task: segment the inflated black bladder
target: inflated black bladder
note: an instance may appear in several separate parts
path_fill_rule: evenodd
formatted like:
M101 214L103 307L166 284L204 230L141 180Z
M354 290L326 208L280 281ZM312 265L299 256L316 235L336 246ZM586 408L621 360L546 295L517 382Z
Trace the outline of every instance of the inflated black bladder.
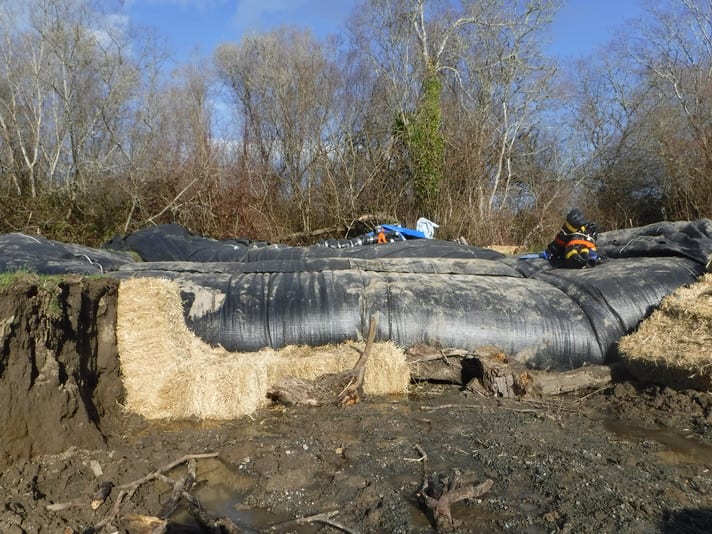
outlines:
M488 249L431 239L343 248L319 246L294 247L242 240L216 240L196 236L174 225L153 228L113 240L100 250L63 244L20 234L0 235L0 269L45 272L106 272L118 277L158 277L174 279L181 289L187 325L205 341L239 352L293 344L322 345L360 337L373 313L379 314L377 337L406 347L419 342L469 349L493 345L537 368L570 369L589 363L601 363L614 356L618 339L631 331L658 306L662 298L681 286L695 281L706 269L712 250L712 223L705 219L698 221L666 222L644 227L601 233L598 242L599 253L606 259L602 264L586 269L556 269L539 256L507 256ZM139 255L145 261L135 262L125 251Z

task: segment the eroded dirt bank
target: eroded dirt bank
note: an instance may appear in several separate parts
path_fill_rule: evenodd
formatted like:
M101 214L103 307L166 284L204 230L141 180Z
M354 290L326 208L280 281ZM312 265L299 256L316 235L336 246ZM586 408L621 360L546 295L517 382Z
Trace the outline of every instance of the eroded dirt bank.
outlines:
M118 282L102 278L66 278L26 276L0 288L0 407L0 426L2 433L0 460L3 464L41 454L62 452L69 447L102 448L106 442L101 424L107 424L118 413L122 395L114 331Z
M426 475L447 476L458 470L466 484L492 479L493 489L478 499L456 503L451 510L459 532L709 532L712 521L712 394L641 385L623 380L598 392L528 402L475 396L454 386L422 384L412 386L408 397L373 399L349 407L271 408L228 423L192 422L154 424L118 412L122 394L112 328L115 314L116 283L99 279L48 284L17 284L0 292L0 390L3 396L3 467L0 476L0 531L10 533L35 532L91 532L103 522L102 532L138 532L129 526L132 514L159 516L169 521L168 532L198 532L183 505L173 506L171 486L159 477L138 485L115 519L106 523L122 486L139 480L187 454L217 453L217 457L197 460L197 485L193 492L211 518L228 517L245 532L380 532L425 533L435 531L415 496L424 475L420 450L427 452ZM330 520L341 527L316 522L269 529L299 517L336 511ZM108 481L115 485L105 502L92 509L92 494ZM164 475L176 480L187 472L184 463Z

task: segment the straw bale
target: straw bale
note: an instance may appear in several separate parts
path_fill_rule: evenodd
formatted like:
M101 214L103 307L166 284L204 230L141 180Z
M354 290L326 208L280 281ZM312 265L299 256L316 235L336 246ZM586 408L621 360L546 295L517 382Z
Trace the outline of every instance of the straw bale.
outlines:
M663 299L659 308L640 324L635 332L622 338L619 343L619 352L629 371L640 380L661 384L680 389L689 388L712 391L712 274L707 274L694 284L683 287Z
M254 353L231 353L222 348L208 345L192 333L185 324L179 286L175 281L151 278L134 278L121 283L119 290L117 325L117 343L123 379L126 390L126 409L150 419L182 419L189 418L212 419L229 419L249 414L267 404L266 391L280 379L289 376L310 380L329 374L342 372L353 367L364 347L363 343L352 342L321 347L289 346L277 351L267 348ZM403 351L390 342L375 343L366 367L364 389L370 395L404 394L411 379Z

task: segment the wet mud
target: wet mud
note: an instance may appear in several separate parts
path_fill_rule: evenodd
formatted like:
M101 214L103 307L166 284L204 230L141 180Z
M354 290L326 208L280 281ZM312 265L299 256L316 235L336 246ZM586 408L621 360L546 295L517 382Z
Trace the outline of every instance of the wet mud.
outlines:
M712 516L712 401L709 394L649 387L640 389L626 381L589 396L530 402L469 396L452 386L416 384L408 398L373 399L348 407L274 407L231 423L151 423L128 417L122 433L109 436L105 450L70 449L58 455L46 455L13 464L0 475L0 491L6 497L0 516L2 532L55 532L66 528L85 533L109 513L116 491L96 511L90 508L90 495L107 479L117 486L133 482L185 455L214 452L219 456L198 460L195 495L211 518L228 517L245 532L287 531L304 533L345 531L320 522L308 523L279 531L280 526L298 517L335 512L332 521L354 532L435 533L432 519L416 498L424 476L447 477L458 471L465 484L493 480L493 488L480 498L457 503L451 508L456 532L709 532ZM120 517L105 528L104 532L125 531L124 519L132 514L159 516L171 494L171 486L160 479L144 483L122 507ZM181 506L169 516L170 532L197 532L200 528ZM65 509L51 512L52 504L75 502ZM178 479L186 467L178 466L167 475ZM425 466L417 447L428 454Z

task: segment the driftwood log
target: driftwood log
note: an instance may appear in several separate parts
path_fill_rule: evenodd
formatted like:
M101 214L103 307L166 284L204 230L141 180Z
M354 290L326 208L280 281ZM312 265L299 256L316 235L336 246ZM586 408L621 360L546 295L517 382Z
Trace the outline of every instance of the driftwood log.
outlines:
M444 349L420 343L410 347L406 351L406 360L408 364L412 381L426 380L459 384L463 384L463 361L469 354L467 350L453 349Z
M325 375L313 380L308 380L292 377L285 377L271 387L267 393L267 397L274 402L288 406L302 405L311 406L320 406L332 404L348 405L360 402L364 397L363 388L366 364L373 349L378 318L374 314L370 319L368 336L364 350L353 368L345 372Z
M424 344L417 344L406 350L406 355L413 380L425 380L458 384L473 392L485 396L512 397L532 397L570 393L583 390L603 387L612 382L612 367L601 365L591 365L565 372L554 372L534 370L495 347L483 347L473 351L440 348Z

